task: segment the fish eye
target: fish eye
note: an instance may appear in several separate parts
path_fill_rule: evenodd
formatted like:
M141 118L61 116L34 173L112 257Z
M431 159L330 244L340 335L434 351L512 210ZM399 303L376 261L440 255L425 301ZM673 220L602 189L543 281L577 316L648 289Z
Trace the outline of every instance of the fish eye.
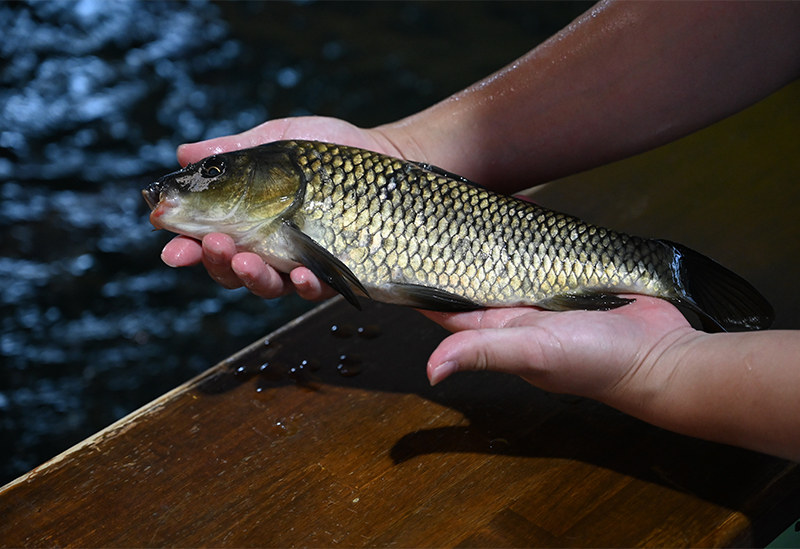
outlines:
M219 156L214 156L204 160L201 167L200 172L201 176L207 178L212 178L223 174L226 168L226 163L223 157Z

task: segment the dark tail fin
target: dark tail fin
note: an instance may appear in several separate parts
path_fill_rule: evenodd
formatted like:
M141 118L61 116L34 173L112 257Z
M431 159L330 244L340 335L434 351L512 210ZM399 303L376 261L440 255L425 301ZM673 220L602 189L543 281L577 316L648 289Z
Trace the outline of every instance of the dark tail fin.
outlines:
M672 300L678 304L686 306L700 317L704 330L711 332L760 330L768 328L774 320L774 310L768 301L746 280L709 258L682 245L667 241L662 241L675 249L681 283L686 293L685 297Z

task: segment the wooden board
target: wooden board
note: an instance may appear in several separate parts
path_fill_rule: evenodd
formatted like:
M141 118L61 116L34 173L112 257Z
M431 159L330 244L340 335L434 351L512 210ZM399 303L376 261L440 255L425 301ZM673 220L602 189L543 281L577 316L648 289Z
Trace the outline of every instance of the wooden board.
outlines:
M767 543L800 514L798 465L764 455L668 433L590 400L547 394L513 377L486 373L460 374L431 389L424 375L425 359L447 333L409 309L369 304L361 314L338 298L256 344L0 490L0 543L4 546L356 547L361 546L477 547L566 546L749 546ZM796 276L798 265L797 183L800 172L800 88L797 83L743 114L660 150L549 186L535 195L537 199L617 228L677 239L715 257L747 276L776 303L780 327L799 328Z
M789 480L797 477L795 465L770 457L675 435L652 427L592 401L544 393L511 376L466 373L432 389L424 378L425 359L445 333L412 311L383 305L370 306L361 314L339 299L224 363L9 486L0 494L0 538L6 546L389 546L548 546L725 545L748 538L750 523L759 519L773 499L785 496ZM343 378L336 366L341 363L361 373Z

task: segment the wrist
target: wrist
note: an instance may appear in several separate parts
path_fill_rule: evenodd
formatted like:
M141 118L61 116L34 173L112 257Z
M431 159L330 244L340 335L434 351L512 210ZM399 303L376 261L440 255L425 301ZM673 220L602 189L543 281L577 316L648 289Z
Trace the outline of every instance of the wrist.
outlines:
M463 140L468 137L467 132L461 131L461 124L458 119L466 115L454 116L448 105L453 99L447 99L442 102L409 117L371 129L379 139L385 140L407 160L429 163L446 170L466 176L463 172L469 168L464 160L470 157L465 155Z
M706 339L715 336L686 327L672 332L658 339L653 345L641 347L632 360L630 366L623 377L596 398L606 404L647 422L667 429L678 430L678 425L683 422L682 415L685 410L685 384L687 377L685 369L698 367L693 358Z

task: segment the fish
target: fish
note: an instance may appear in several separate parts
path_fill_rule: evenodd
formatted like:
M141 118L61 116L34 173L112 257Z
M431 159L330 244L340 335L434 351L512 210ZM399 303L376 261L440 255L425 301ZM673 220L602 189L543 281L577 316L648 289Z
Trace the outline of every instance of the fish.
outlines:
M619 233L519 198L495 193L465 178L426 163L410 161L359 148L315 141L287 140L210 156L159 179L143 190L153 226L198 239L214 231L230 235L239 251L252 251L277 270L285 273L302 264L360 310L359 295L378 301L437 311L458 312L490 307L533 306L548 310L607 310L623 306L634 300L619 294L655 295L676 305L708 332L768 329L775 315L772 306L749 282L713 260L679 243Z

